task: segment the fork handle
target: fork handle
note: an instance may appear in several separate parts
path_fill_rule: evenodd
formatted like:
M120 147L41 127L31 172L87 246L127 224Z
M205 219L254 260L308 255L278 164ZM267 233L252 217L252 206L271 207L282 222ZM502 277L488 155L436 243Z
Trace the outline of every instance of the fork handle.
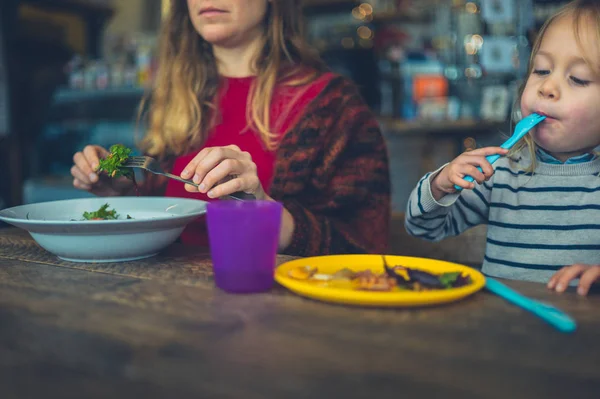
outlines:
M219 198L224 198L233 199L241 201L246 200L254 200L256 196L243 192L238 192L223 196ZM184 179L180 177L167 172L165 172L164 175L172 179L174 179L183 183L198 187L198 185L192 180Z
M541 318L562 332L569 333L574 331L577 327L575 320L565 313L553 306L524 296L495 279L486 276L486 287L489 291L522 308L532 313Z
M183 183L188 184L193 186L198 187L198 184L194 183L193 180L184 179L180 177L167 172L165 172L164 175L169 178L179 181Z

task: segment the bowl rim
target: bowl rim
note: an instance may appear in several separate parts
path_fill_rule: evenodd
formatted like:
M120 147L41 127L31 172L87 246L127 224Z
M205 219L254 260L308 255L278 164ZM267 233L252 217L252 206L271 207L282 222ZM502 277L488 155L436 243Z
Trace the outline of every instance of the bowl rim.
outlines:
M104 197L80 198L60 200L48 201L19 205L0 210L0 220L10 224L18 223L22 225L39 226L39 225L52 226L65 226L92 225L96 226L125 224L129 225L134 224L160 222L192 217L203 215L207 212L207 201L199 199L172 197L164 197L148 196L144 197L128 196L120 197ZM162 216L140 219L93 220L53 220L29 219L18 217L7 216L6 212L10 211L14 213L16 209L23 208L30 208L41 205L61 203L62 204L89 201L94 201L111 203L112 202L121 202L134 200L143 202L164 201L182 202L198 206L197 210L180 214L166 214ZM111 204L112 209L117 207ZM167 210L171 207L166 207Z

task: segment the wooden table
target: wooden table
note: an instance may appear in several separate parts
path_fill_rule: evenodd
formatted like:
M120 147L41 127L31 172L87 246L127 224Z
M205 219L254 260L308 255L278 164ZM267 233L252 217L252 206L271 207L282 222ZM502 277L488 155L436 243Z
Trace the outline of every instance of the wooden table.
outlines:
M344 398L348 397L393 398L599 398L600 390L600 295L581 298L572 293L554 294L541 285L522 282L508 283L527 295L554 303L572 314L580 324L577 332L571 335L561 334L535 317L484 291L455 304L421 310L384 310L335 306L297 297L278 286L270 293L255 295L228 295L213 287L210 256L204 251L175 245L159 256L142 261L117 264L80 264L64 262L42 250L25 234L13 228L0 230L0 398L12 398ZM290 259L280 256L279 263Z

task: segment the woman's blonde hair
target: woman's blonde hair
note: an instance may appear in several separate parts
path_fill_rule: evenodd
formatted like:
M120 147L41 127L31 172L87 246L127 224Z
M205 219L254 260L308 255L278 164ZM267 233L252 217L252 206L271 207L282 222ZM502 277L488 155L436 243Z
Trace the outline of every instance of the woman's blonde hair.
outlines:
M153 88L148 97L143 100L140 106L140 117L144 114L145 103L149 102L148 117L148 130L139 147L146 153L160 158L180 155L201 146L217 117L216 107L219 79L216 62L211 45L202 38L192 25L186 0L171 0L170 8L162 27L159 40L159 65ZM272 149L276 146L276 133L270 130L270 107L275 85L285 81L286 85L303 85L315 79L325 69L318 56L305 42L302 35L301 0L270 0L265 19L264 44L260 53L256 55L253 66L257 78L252 84L248 100L247 115L248 125L257 130L267 148Z
M533 70L534 60L540 48L543 37L551 24L560 19L568 16L573 18L573 27L578 45L584 57L585 61L588 65L595 73L600 74L600 66L597 60L591 60L584 51L580 33L581 29L585 22L590 20L595 24L596 30L596 43L600 43L600 2L597 0L576 0L567 4L545 22L542 26L533 44L528 66L527 77L520 87L518 93L517 100L513 107L520 109L520 103L527 81ZM535 170L536 164L536 145L529 133L511 149L509 156L516 154L527 146L530 155L531 163L525 171L531 173Z

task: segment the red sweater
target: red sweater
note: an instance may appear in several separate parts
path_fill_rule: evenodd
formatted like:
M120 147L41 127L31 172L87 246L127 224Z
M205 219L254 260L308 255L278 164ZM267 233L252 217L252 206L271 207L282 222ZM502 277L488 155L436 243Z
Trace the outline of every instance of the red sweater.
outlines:
M264 145L258 133L252 129L246 129L248 124L246 110L251 84L256 80L253 76L245 78L224 78L220 93L219 112L219 123L212 130L203 146L192 152L179 157L174 160L171 173L179 175L196 154L204 148L232 145L237 145L241 150L250 153L254 162L257 166L257 173L264 190L268 195L272 179L275 161L275 152L267 149ZM283 134L288 131L303 113L308 104L314 100L332 78L333 74L325 74L311 84L302 87L278 86L274 93L271 109L271 125L276 133ZM208 240L205 219L204 215L188 225L181 236L181 242L188 244L207 246ZM171 197L193 198L208 201L212 201L205 194L186 192L184 184L175 180L168 180L165 195Z
M387 250L391 209L390 204L390 182L388 158L385 142L375 118L363 101L355 85L344 77L327 75L318 83L312 83L300 98L305 105L297 106L281 97L277 103L279 120L289 120L284 131L274 155L274 165L267 162L268 172L262 160L259 174L272 198L282 203L294 218L295 227L291 244L285 249L284 254L304 256L351 253L383 253ZM164 195L167 179L156 175L146 174L146 180L141 188L143 193L151 195ZM172 169L177 174L185 162L181 159L173 169L173 159L166 157L162 159L165 170ZM238 129L223 132L233 139L225 144L237 143L250 137L237 135ZM273 158L253 154L255 161ZM179 193L183 196L201 197L196 194ZM169 190L170 196L174 194L173 185ZM201 229L203 224L195 224L196 228Z

